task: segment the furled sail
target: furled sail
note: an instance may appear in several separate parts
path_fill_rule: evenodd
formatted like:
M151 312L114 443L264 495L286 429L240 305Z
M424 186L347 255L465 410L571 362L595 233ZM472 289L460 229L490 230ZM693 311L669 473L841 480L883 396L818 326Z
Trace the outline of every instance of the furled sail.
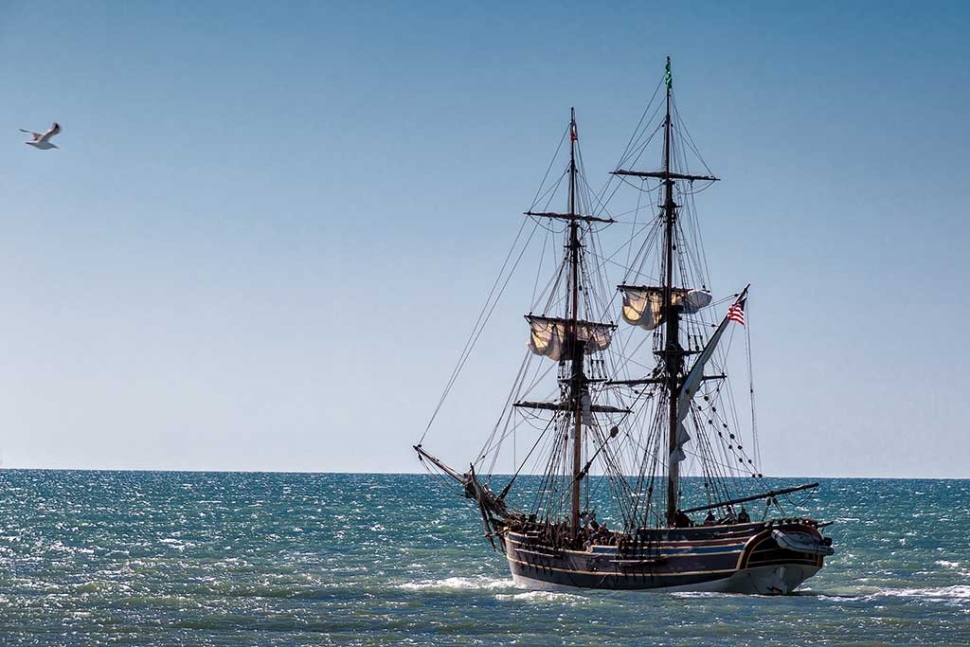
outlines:
M692 400L703 380L704 369L714 352L725 330L730 322L736 321L729 310L701 353L695 361L683 383L678 396L677 407L677 426L675 447L669 459L673 463L680 462L686 458L682 446L691 439L687 431L684 423L689 412ZM747 288L739 299L739 302L745 298Z
M555 361L560 361L568 352L572 342L570 330L574 327L569 320L530 315L526 317L530 323L531 331L529 346L533 353L545 356ZM588 354L606 349L610 344L615 325L582 321L577 321L575 325L575 336L581 341L585 342L585 352Z
M623 305L622 312L624 320L628 323L650 330L655 329L662 321L663 298L664 288L655 286L632 286L622 285L618 288L623 294ZM708 291L684 288L674 288L671 296L673 305L682 307L683 314L693 314L711 303L712 297Z

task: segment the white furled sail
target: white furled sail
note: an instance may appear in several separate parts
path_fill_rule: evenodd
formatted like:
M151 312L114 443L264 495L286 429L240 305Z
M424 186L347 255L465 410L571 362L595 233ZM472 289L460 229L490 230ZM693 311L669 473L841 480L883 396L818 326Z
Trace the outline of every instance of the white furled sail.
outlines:
M529 347L533 353L548 357L554 361L560 361L566 354L570 346L570 342L568 330L572 327L569 321L564 319L535 316L526 316L530 324L531 332ZM577 321L575 325L578 340L585 342L585 350L586 354L605 350L611 343L614 325L581 321Z
M654 330L662 321L663 297L664 288L655 286L630 286L622 285L618 288L623 294L623 305L622 312L624 320L629 324L639 326L647 330ZM673 306L681 306L683 314L694 314L711 303L712 297L710 293L704 290L676 288L672 292L671 298Z
M672 463L680 462L686 458L682 446L691 439L687 431L684 422L689 412L691 403L703 379L704 368L711 357L729 323L737 320L732 314L733 306L732 306L694 363L684 381L679 394L677 404L677 418L676 445L670 457ZM747 288L737 302L741 303L746 296Z

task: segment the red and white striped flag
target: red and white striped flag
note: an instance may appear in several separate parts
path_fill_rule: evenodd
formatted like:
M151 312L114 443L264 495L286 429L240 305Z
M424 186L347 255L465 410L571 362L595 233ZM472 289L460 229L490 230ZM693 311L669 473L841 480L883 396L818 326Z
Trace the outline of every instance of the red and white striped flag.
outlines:
M745 325L744 309L746 298L743 298L734 303L727 311L727 319L735 322L741 325Z

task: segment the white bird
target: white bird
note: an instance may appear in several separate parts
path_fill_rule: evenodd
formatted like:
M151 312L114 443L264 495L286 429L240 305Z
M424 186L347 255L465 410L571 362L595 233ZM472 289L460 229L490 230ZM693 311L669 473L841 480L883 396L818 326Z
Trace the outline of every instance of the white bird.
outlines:
M38 133L22 129L18 130L29 134L33 137L32 141L23 142L26 144L42 150L46 150L58 147L49 141L53 136L58 134L61 130L59 123L54 122L49 130L44 133Z

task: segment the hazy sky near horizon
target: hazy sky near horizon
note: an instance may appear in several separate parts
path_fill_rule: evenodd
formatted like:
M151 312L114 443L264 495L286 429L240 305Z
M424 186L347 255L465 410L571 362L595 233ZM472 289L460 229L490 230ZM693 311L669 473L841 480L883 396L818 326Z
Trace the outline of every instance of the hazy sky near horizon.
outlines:
M970 348L965 331L970 315L966 171L970 146L970 5L959 2L670 3L254 2L2 2L0 11L0 456L4 468L51 468L404 472L421 470L411 450L425 426L575 105L588 175L607 178L671 55L679 108L706 160L723 182L697 198L710 263L723 292L752 283L751 313L763 472L767 475L967 477ZM503 335L482 337L482 370L458 396L459 424L433 430L426 445L459 465L472 458L497 417L525 344L525 303L503 302L494 316ZM45 130L54 119L64 127L55 152L30 149L17 129Z

